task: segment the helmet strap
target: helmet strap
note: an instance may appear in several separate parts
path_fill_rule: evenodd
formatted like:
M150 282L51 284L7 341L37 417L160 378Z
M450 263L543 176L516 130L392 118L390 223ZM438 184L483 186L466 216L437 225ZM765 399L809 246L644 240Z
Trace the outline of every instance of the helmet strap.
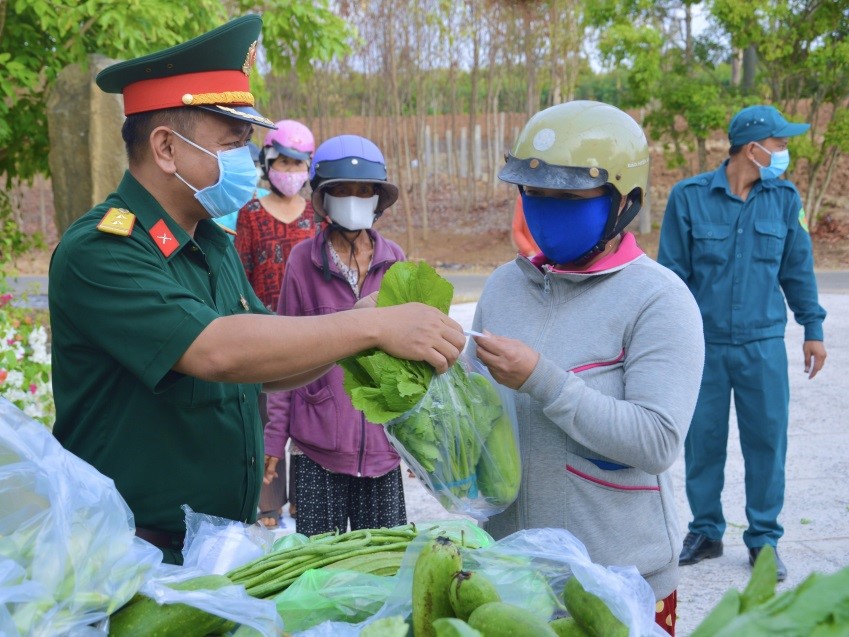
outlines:
M640 211L642 206L641 201L637 198L631 198L632 192L627 199L626 205L619 217L611 236L614 236L620 233L630 224Z
M625 206L620 215L618 212L621 201L621 195L616 189L611 189L612 199L611 210L608 219L607 226L601 240L589 251L574 262L581 264L588 261L605 250L607 243L623 232L626 227L630 224L639 212L641 208L641 204L639 200L635 198L627 197Z

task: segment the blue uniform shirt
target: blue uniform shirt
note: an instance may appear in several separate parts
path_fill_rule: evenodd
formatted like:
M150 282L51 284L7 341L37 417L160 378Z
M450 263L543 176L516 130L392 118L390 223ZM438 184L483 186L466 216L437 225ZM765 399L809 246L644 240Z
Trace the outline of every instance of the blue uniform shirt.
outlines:
M766 338L783 337L787 320L785 298L798 323L804 326L805 340L823 340L822 324L827 312L819 305L813 265L812 247L799 194L791 182L780 179L755 182L745 201L731 192L726 174L727 160L717 169L679 182L671 190L662 226L657 260L678 274L689 287L701 310L706 343L739 344Z

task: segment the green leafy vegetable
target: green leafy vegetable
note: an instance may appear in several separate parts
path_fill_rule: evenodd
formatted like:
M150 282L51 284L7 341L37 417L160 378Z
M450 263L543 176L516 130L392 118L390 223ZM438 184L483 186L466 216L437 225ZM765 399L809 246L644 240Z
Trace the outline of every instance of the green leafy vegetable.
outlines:
M344 388L351 398L353 406L362 411L368 420L374 423L383 424L405 413L419 403L426 393L434 374L434 368L426 362L397 359L380 350L374 349L340 361L344 374ZM436 308L447 314L453 297L453 285L438 274L431 266L423 262L398 262L391 266L384 276L378 295L377 307L386 307L409 302L420 302Z
M355 407L363 412L369 421L385 425L390 439L401 447L413 466L426 472L443 505L451 509L452 498L475 498L482 494L492 504L503 508L516 498L521 471L512 423L491 380L457 363L442 376L434 378L434 369L426 363L397 359L379 350L373 350L341 361L345 373L344 386ZM393 265L384 276L378 296L377 306L383 307L412 301L425 303L448 313L454 288L426 263L402 262ZM496 424L500 424L497 435L491 435Z

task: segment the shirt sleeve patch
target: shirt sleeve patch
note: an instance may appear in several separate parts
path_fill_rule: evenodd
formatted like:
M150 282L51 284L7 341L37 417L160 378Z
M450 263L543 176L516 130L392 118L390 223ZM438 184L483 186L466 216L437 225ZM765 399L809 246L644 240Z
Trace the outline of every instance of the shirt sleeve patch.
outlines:
M799 215L799 223L801 227L805 230L805 232L809 233L809 228L804 208L800 208Z
M129 236L133 229L136 217L135 215L126 209L113 207L108 210L96 228L102 232L123 236Z

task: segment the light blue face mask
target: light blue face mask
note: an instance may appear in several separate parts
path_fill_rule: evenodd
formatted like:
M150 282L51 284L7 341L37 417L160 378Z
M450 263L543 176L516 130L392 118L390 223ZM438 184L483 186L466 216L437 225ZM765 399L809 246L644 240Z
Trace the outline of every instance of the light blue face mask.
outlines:
M784 173L788 167L790 162L790 157L789 150L775 151L771 151L758 143L754 142L761 149L770 154L771 158L770 164L766 167L762 166L756 162L754 162L759 168L761 180L775 179Z
M217 218L238 211L253 197L256 187L256 169L248 146L222 151L214 154L173 130L171 132L184 141L205 153L217 159L219 171L219 178L215 184L199 190L190 184L175 171L175 176L195 192L195 197L212 217Z

